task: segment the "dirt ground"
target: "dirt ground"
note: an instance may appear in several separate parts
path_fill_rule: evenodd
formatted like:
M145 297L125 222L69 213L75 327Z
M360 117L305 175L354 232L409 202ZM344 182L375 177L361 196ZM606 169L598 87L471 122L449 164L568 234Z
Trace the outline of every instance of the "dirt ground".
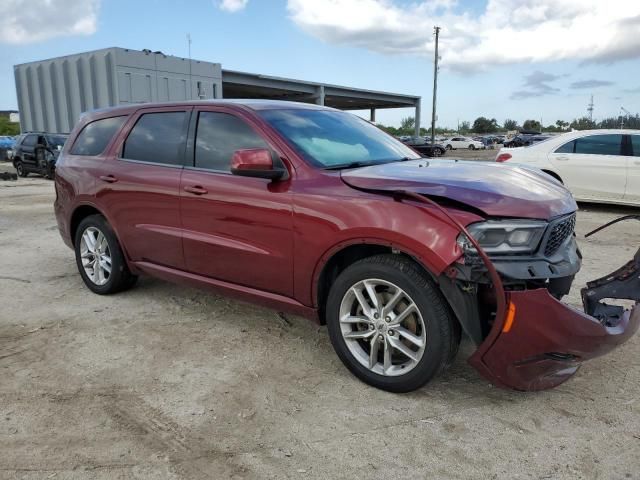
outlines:
M484 381L466 362L473 346L465 339L455 364L425 388L410 394L400 395L374 390L355 379L341 364L332 350L326 331L299 317L280 317L276 312L144 277L135 289L113 296L96 296L83 286L71 252L59 238L53 213L54 183L31 176L16 182L0 182L0 479L73 479L374 478L617 479L640 478L640 338L636 336L611 355L586 363L576 377L553 391L527 394L501 390ZM606 274L629 260L640 243L640 224L627 222L581 242L585 263L568 301L578 306L578 289L585 281ZM632 209L581 205L577 227L579 235Z

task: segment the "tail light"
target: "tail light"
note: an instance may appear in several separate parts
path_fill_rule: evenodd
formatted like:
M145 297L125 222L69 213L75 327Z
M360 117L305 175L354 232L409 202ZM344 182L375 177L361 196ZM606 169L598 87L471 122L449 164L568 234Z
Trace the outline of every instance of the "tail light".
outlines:
M512 158L512 155L508 153L502 153L498 155L496 159L496 162L504 162Z

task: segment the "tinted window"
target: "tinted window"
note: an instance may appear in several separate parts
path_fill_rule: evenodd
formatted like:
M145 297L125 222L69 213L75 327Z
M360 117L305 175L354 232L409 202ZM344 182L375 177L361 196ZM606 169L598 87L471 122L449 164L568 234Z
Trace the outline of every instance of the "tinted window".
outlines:
M149 113L141 116L125 141L122 157L127 159L166 164L181 165L183 149L185 140L185 126L186 112L165 112L161 113Z
M640 135L630 135L631 142L632 148L632 152L633 156L640 157Z
M102 153L114 135L119 129L125 120L127 116L119 116L98 120L88 124L85 126L75 141L70 153L74 155L96 156Z
M620 134L613 135L594 135L576 139L575 149L574 153L579 154L617 155L620 155L622 135Z
M223 171L229 171L232 156L235 151L240 149L269 148L265 141L259 136L255 132L252 128L239 118L229 114L213 112L200 112L197 127L195 151L195 167Z
M23 146L33 146L36 144L37 136L35 135L27 135L24 139L22 143Z
M573 141L566 143L557 149L556 148L555 153L573 153L574 151L574 147L575 141L571 140Z

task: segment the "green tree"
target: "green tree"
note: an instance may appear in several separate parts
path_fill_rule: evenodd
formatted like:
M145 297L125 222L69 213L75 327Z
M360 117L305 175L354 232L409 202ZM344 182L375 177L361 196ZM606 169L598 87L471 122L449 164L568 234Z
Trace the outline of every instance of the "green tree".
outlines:
M503 129L509 131L515 130L519 130L519 127L518 122L512 119L506 119L503 123Z
M558 128L558 130L565 130L570 125L569 122L568 122L561 120L557 120L555 124Z
M400 134L407 135L413 135L415 131L415 118L413 117L406 117L401 119L400 126L399 130Z
M14 136L20 134L20 128L19 123L10 122L8 118L0 115L0 135L5 135Z
M528 119L530 120L526 120L523 124L523 130L532 131L541 131L542 127L541 123L539 122L540 121Z
M594 129L596 126L595 122L594 122L587 117L580 117L582 118L575 119L571 122L570 127L576 130L581 130Z
M497 122L495 118L489 119L482 117L478 117L473 124L472 130L477 133L492 133L498 131L498 126Z
M459 124L459 132L462 133L468 133L470 130L471 129L470 122L466 121L464 121Z

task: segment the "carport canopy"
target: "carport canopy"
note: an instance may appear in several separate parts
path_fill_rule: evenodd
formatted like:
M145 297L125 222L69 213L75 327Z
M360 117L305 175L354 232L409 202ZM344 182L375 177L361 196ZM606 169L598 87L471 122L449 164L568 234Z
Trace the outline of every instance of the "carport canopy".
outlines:
M396 108L415 108L415 134L419 136L420 124L420 103L421 97L409 95L360 89L321 83L291 79L222 69L222 98L247 98L281 100L304 102L327 106L343 110L370 110L370 121L375 122L375 113L377 109Z

